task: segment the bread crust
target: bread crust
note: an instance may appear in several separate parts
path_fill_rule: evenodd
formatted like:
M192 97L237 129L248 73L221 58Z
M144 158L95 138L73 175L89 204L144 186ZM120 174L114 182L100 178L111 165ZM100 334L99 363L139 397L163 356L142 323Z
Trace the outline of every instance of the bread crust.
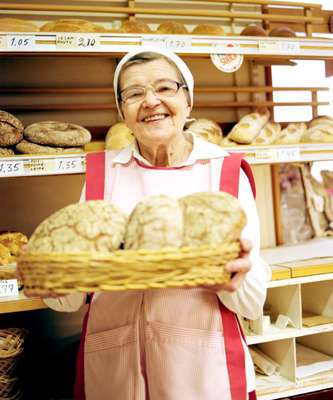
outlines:
M27 154L59 154L68 153L66 154L75 153L83 153L84 149L81 147L70 147L66 148L60 147L50 147L50 146L35 144L24 139L16 145L16 149L18 153Z
M7 147L15 145L21 141L23 137L23 133L24 127L20 120L13 115L5 111L0 111L0 146Z

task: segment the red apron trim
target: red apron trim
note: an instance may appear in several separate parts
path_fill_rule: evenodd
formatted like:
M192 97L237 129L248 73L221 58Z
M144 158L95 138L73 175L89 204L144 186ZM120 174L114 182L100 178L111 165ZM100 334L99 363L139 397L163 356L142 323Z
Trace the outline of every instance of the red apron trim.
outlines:
M89 305L84 318L83 323L80 342L79 348L76 361L76 375L74 389L74 400L86 400L85 393L84 367L84 347L87 328L88 320L91 305L91 301ZM92 295L91 298L92 300Z
M86 156L86 200L98 200L104 198L104 192L105 170L105 152L99 152L97 153L88 153Z
M248 394L248 399L251 400L257 400L256 393L257 392L253 391Z
M232 400L245 400L247 397L246 371L245 362L245 357L243 345L241 338L242 333L238 323L236 315L219 302L225 345L225 349L230 386L231 396ZM243 163L243 154L237 153L231 153L229 156L224 158L221 171L220 182L220 191L228 192L238 198L240 168L245 166L244 170L248 177L253 191L253 187L254 182L251 170L247 163Z

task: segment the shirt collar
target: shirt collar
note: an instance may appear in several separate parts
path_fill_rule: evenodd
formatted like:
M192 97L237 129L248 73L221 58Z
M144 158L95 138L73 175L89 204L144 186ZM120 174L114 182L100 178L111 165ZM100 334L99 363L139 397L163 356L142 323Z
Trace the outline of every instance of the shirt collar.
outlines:
M208 142L198 137L192 132L188 130L187 133L192 136L193 143L193 147L191 152L187 160L182 164L176 166L187 166L195 164L199 160L204 160L223 157L230 154L222 148L218 146ZM123 149L114 157L113 162L116 163L125 164L129 162L133 157L142 163L148 166L152 166L152 164L148 161L140 154L138 146L136 140L133 143Z

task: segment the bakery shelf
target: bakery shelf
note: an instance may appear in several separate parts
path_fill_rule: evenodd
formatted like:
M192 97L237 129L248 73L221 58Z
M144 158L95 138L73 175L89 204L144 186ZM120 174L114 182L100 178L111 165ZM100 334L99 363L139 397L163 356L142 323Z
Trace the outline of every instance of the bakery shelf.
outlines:
M18 155L7 157L0 157L0 177L40 176L45 175L74 174L85 172L85 154L63 154L58 156L52 155ZM249 163L253 165L264 164L269 164L289 162L305 162L314 161L333 160L333 143L331 144L305 144L277 146L260 146L255 147L249 146L225 147L226 151L245 153L245 157Z
M223 54L243 54L249 56L259 57L266 56L282 58L333 58L333 40L325 38L292 38L225 36L177 35L137 34L107 34L91 33L87 34L71 33L28 33L8 32L0 34L0 54L13 53L71 53L96 54L100 53L121 54L133 50L139 46L163 47L184 55Z
M28 298L22 293L20 291L18 296L4 297L0 299L0 314L24 311L28 311L42 309L47 308L47 307L41 298Z

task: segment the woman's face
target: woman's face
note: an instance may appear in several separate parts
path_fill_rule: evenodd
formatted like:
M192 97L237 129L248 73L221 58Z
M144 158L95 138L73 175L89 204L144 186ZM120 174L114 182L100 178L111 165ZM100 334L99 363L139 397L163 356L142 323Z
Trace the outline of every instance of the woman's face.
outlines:
M175 68L163 59L159 59L146 62L143 64L131 65L120 75L120 91L131 87L138 86L147 87L144 98L134 103L121 102L121 107L126 125L131 129L139 143L150 147L162 144L168 144L178 135L182 134L186 118L189 115L190 109L186 92L183 88L180 88L174 97L156 97L151 87L162 79L172 80L178 82L180 81L179 77Z

